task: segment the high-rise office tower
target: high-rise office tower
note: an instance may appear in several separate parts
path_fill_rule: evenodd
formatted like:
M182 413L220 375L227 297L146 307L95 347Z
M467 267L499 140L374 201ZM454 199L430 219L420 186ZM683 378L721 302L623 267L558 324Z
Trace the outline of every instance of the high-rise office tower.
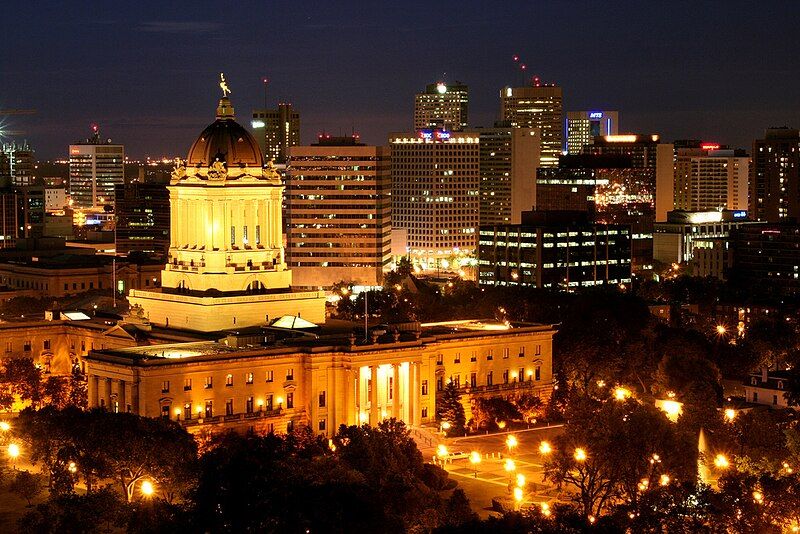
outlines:
M34 184L34 178L33 174L34 166L34 152L27 142L19 144L15 142L0 144L0 183L7 185L18 186L28 186Z
M289 148L300 143L300 113L296 111L291 103L280 103L276 109L253 109L251 125L254 131L254 135L264 156L267 161L271 160L280 164L286 163L289 153Z
M571 111L567 113L566 125L567 139L567 154L578 154L582 152L583 147L592 143L596 137L610 135L616 135L618 132L619 124L617 111Z
M170 212L169 193L166 184L136 183L117 185L115 198L116 229L115 233L116 253L126 255L132 252L143 252L150 255L165 256L170 246Z
M317 144L292 147L285 180L285 216L287 220L287 261L293 273L293 284L298 287L329 288L341 281L370 286L380 285L391 260L391 171L388 147L366 145L359 142L357 136L345 137L320 136Z
M674 209L689 211L705 211L722 209L737 210L748 210L748 191L749 157L744 151L722 148L717 143L697 143L696 146L676 148L674 166Z
M114 204L115 194L115 187L124 183L124 146L119 144L112 144L110 139L101 140L99 130L95 125L93 129L93 135L83 142L74 144L69 146L69 189L74 208L93 208Z
M460 252L475 253L479 221L480 153L480 135L478 131L451 132L440 130L422 130L414 133L392 133L389 138L392 151L392 228L406 231L406 247L409 254L434 267L443 264L439 260Z
M563 123L562 88L555 85L537 85L522 87L504 87L500 94L501 108L500 113L502 121L507 122L515 127L538 128L541 134L541 147L539 167L556 167L563 148Z
M800 218L800 131L784 127L767 129L764 138L755 141L753 146L750 182L749 209L751 219L774 222L789 218Z
M655 206L656 171L654 167L636 167L629 154L592 154L570 155L562 157L558 169L542 168L538 170L537 187L537 211L573 211L586 212L592 221L603 224L626 224L631 228L632 269L635 273L651 269L653 253L652 240Z
M438 128L455 131L463 130L468 124L468 87L457 80L454 85L448 85L443 82L427 85L425 92L415 94L414 123L414 129L418 130L430 128Z
M539 164L540 154L540 137L538 129L528 128L514 128L499 122L493 128L480 128L480 225L520 224L522 212L531 210L536 205L536 170Z

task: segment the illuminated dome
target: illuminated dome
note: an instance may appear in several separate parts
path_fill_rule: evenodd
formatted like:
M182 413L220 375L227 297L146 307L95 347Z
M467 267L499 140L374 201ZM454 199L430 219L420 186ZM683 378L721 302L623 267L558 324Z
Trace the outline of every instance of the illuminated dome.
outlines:
M219 102L215 121L204 129L189 151L186 163L186 168L210 166L217 160L226 164L229 169L243 166L259 168L263 167L263 158L258 143L248 131L235 121L234 110L229 98L223 97Z

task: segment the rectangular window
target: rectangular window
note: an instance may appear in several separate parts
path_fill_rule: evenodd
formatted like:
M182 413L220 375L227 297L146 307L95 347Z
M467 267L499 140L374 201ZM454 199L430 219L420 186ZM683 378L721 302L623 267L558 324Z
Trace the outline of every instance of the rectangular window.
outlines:
M225 386L228 387L232 387L233 385L233 376L232 374L228 374L226 375L226 379Z
M423 407L422 410L422 417L423 419L428 417L428 409L427 407Z
M252 396L248 396L246 400L246 413L253 413L254 407L254 399Z
M231 398L230 398L226 400L226 416L229 416L233 415L234 411L233 399Z
M461 357L460 353L456 353L456 355L454 361L455 364L459 364L460 363L460 359Z
M244 244L248 244L248 228L245 224L245 226L243 226L243 242Z
M519 368L518 380L521 382L523 382L525 378L525 369L522 367Z
M246 385L247 384L253 384L254 378L254 374L252 373L246 373L245 378Z
M273 382L274 377L273 372L272 370L268 370L267 372L266 370L266 382Z
M541 380L541 368L540 366L536 366L535 368L534 379L537 381Z
M505 359L509 358L509 354L510 350L509 348L504 348L503 351L503 358Z
M24 342L23 349L26 352L31 352L32 348L32 342L29 340Z
M539 344L537 344L535 348L535 355L540 356L541 354L541 345Z
M85 340L82 340L81 343L81 352L85 352L86 348Z
M437 365L443 365L443 356L442 354L438 354L437 357Z
M260 244L261 244L260 225L256 225L255 228L255 241L257 245Z
M460 388L461 384L460 383L460 375L455 375L452 379L452 381L456 389Z
M11 353L13 348L12 343L12 342L8 341L10 342L6 342L6 353Z
M493 384L493 373L492 371L488 371L487 374L487 386L492 386Z
M326 429L326 420L324 419L320 419L318 423L318 430L321 431L325 431Z
M503 382L504 384L508 384L509 382L509 372L507 368L503 373Z
M753 392L753 402L756 403L758 402L758 394L757 392Z
M293 404L294 394L293 392L288 392L287 394L286 403L287 409L291 409L293 408Z
M487 358L488 362L489 361L493 360L493 349L488 349Z
M393 386L394 380L393 382L393 377L389 376L387 380L387 384L388 400L392 400L393 398Z
M161 408L161 417L164 418L169 418L170 416L170 409L171 409L170 405L163 405Z
M169 393L170 387L170 382L168 381L163 381L162 383L162 387L161 389L162 393Z
M475 388L477 384L477 374L476 372L472 372L470 376L470 386L471 388Z
M778 397L777 395L773 395L773 405L777 405L778 403Z
M322 390L319 394L318 399L319 407L325 407L326 405L326 392Z
M50 350L51 348L51 343L49 339L47 339L43 341L43 349L46 350Z
M213 387L213 377L211 376L207 376L205 379L205 383L204 385L205 389L212 389Z
M443 389L443 378L444 377L440 376L438 377L437 378L437 383L436 387L438 392L441 392Z
M476 351L472 351L471 357L470 360L472 362L476 362L477 360L477 355Z
M187 420L191 420L192 416L191 405L191 403L188 403L184 404L184 419Z
M192 389L192 379L190 378L188 378L184 380L184 391L188 391Z
M294 421L291 420L287 422L287 427L286 425L287 431L287 433L292 433L294 429Z
M270 411L273 410L273 395L269 393L266 397L266 410Z
M424 395L428 395L428 382L427 380L423 380L421 383L421 394Z
M525 347L523 346L521 347L520 348L519 357L524 357L525 355Z
M205 418L209 418L213 417L213 402L212 400L208 400L206 401L205 402Z
M288 369L287 372L286 376L286 380L289 381L294 380L294 376L293 369Z
M231 226L230 231L231 229L231 236L230 234L231 239L230 243L232 244L230 245L234 245L236 240L236 235L235 226Z

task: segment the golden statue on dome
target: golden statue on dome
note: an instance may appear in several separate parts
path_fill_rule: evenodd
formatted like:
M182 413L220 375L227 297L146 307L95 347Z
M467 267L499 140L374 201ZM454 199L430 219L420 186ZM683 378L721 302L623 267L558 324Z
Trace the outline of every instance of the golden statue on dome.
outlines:
M231 91L228 86L227 82L224 77L224 73L220 72L220 80L219 85L222 90L223 94L223 98L227 97L231 92Z

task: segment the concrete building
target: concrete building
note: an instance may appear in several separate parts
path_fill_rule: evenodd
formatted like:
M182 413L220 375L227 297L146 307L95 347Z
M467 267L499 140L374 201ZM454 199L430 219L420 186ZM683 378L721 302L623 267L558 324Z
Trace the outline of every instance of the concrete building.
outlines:
M507 122L514 127L537 128L541 135L539 167L556 167L563 148L563 117L562 88L555 85L537 85L522 87L504 87L500 93L500 115L501 121Z
M407 246L411 255L430 265L439 265L441 259L460 252L471 254L476 250L480 203L480 131L451 132L442 130L422 130L412 133L392 133L389 138L392 154L392 228L407 230Z
M44 236L45 231L44 186L24 186L22 187L0 187L0 249L16 247L17 240L21 239Z
M69 190L74 208L95 208L114 204L115 196L115 187L124 183L124 146L117 144L112 144L110 140L101 140L98 127L94 127L92 136L83 142L74 144L69 146Z
M437 128L452 131L459 131L468 127L468 118L469 96L468 87L460 82L451 85L440 82L427 85L425 91L415 95L414 116L413 130L433 129Z
M559 289L567 291L607 284L628 284L631 280L631 243L629 226L617 224L598 224L590 220L585 212L549 211L524 213L521 225L502 225L481 227L479 246L479 281L480 285L509 286L524 286Z
M566 149L568 154L580 154L585 146L592 144L595 138L602 136L618 134L619 122L617 111L571 111L567 113L565 128L567 135Z
M678 264L691 262L694 258L698 248L704 249L701 253L706 254L705 249L716 249L715 240L721 240L723 250L730 250L730 235L732 231L738 228L759 223L749 220L747 212L742 210L715 210L699 212L691 212L680 210L670 211L666 222L658 222L654 224L653 243L653 256L655 260L668 265L674 263Z
M35 164L34 151L27 142L19 143L12 142L0 144L0 183L16 187L21 187L34 185L34 168Z
M790 371L783 371L769 370L765 368L757 373L752 373L743 382L745 393L745 400L752 403L766 405L778 408L788 408L789 404L785 397L785 394L790 385L791 377Z
M219 102L215 121L205 129L191 147L185 163L175 169L168 189L170 196L170 243L167 265L162 269L162 290L132 290L129 295L131 305L142 309L144 316L154 325L209 331L260 325L282 315L300 315L310 322L322 322L325 317L323 292L291 292L292 273L285 263L281 215L283 184L272 166L265 165L258 145L252 135L235 121L234 111L229 98L223 97Z
M69 200L67 195L65 186L61 185L54 185L52 186L46 185L44 189L45 201L45 211L48 212L63 210L69 205Z
M515 128L498 123L493 128L479 129L480 135L480 225L509 224L520 224L522 212L532 210L536 204L536 171L540 157L540 136L538 130L529 128Z
M771 222L778 222L782 220L800 218L800 130L783 127L766 129L764 139L756 140L753 145L749 199L749 211L753 219Z
M287 223L287 263L293 274L293 285L305 288L331 288L336 282L347 281L358 285L379 286L391 261L391 161L388 148L379 146L367 146L359 142L357 137L340 137L320 136L317 145L292 147L285 182L285 216Z
M280 103L276 109L253 109L251 125L254 131L260 150L266 161L272 161L278 164L285 164L289 156L289 148L300 144L300 113L296 111L291 103Z
M170 216L169 193L166 186L160 184L133 183L116 187L116 216L115 249L117 254L126 256L132 252L140 252L156 257L166 256L170 242Z
M653 228L655 197L656 173L653 167L634 167L630 154L598 154L567 155L562 157L558 168L539 168L537 178L537 211L569 210L585 212L591 221L601 224L625 224L631 228L632 266L634 274L651 269L653 256Z
M748 205L749 156L743 151L724 148L715 143L702 143L694 147L676 148L674 167L674 209L697 212L722 209L747 211Z
M787 222L742 226L731 232L731 246L733 250L733 267L730 272L730 280L739 287L746 287L753 295L764 294L778 297L797 295L800 290L800 226L795 222Z

